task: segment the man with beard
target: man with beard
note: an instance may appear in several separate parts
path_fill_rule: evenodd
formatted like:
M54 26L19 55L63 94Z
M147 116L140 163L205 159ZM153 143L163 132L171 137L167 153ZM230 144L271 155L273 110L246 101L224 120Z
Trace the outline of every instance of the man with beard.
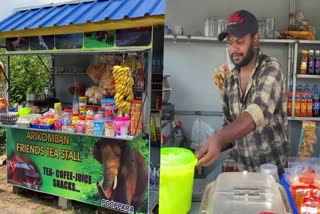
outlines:
M229 157L234 160L238 171L248 170L247 171L259 172L259 165L267 163L272 163L277 165L279 174L282 174L287 163L288 151L288 145L286 101L286 87L285 78L281 67L278 61L274 58L263 54L259 47L259 43L258 22L255 16L249 12L244 10L240 10L233 13L228 20L227 26L224 32L220 33L218 37L220 41L227 37L228 51L232 62L236 66L229 73L224 81L224 86L222 92L222 96L224 119L224 127L206 140L203 145L196 153L199 166L208 166L218 159L222 151L232 147Z

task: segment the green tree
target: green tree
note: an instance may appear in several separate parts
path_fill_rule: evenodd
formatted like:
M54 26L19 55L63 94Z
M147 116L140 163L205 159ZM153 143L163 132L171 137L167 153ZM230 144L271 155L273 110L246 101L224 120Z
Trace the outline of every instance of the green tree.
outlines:
M26 99L26 94L32 92L37 93L41 93L48 84L50 76L49 72L47 71L45 67L37 56L33 55L17 55L10 57L10 103L20 103ZM40 56L45 65L49 68L51 67L51 56ZM0 58L4 62L6 62L5 56ZM2 48L1 52L4 53L4 51Z
M26 99L26 94L32 92L37 93L41 93L47 85L50 77L49 73L38 57L34 55L17 55L15 56L10 56L10 99L9 104L20 103ZM0 131L0 154L2 154L5 149L5 133L4 129ZM51 67L51 56L40 56L40 57L48 69ZM6 56L1 56L0 59L3 63L6 63ZM0 48L0 53L4 54L6 49Z

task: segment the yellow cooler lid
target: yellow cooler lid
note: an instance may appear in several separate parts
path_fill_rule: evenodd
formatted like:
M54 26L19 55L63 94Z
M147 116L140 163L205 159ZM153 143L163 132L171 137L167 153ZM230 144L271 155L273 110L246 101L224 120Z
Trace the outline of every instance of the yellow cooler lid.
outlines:
M192 167L196 166L197 162L197 158L195 156L192 152L193 151L184 148L176 147L169 147L167 148L163 148L161 149L160 164L160 168L168 168L166 169L175 168L184 168L188 166Z

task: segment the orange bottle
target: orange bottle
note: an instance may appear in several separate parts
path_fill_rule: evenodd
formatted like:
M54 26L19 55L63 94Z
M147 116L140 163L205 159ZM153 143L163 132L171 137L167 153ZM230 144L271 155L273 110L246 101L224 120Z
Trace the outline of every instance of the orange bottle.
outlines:
M296 92L295 99L295 116L297 117L301 117L301 97L302 85L298 85Z
M302 90L300 93L300 116L303 117L307 117L307 94L305 90Z

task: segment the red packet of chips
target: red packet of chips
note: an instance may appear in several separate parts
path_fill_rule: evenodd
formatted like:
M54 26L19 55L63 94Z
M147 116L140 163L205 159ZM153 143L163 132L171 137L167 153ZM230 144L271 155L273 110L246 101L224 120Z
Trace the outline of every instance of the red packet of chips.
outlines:
M300 210L300 214L320 214L320 198L318 197L305 197L301 206Z

